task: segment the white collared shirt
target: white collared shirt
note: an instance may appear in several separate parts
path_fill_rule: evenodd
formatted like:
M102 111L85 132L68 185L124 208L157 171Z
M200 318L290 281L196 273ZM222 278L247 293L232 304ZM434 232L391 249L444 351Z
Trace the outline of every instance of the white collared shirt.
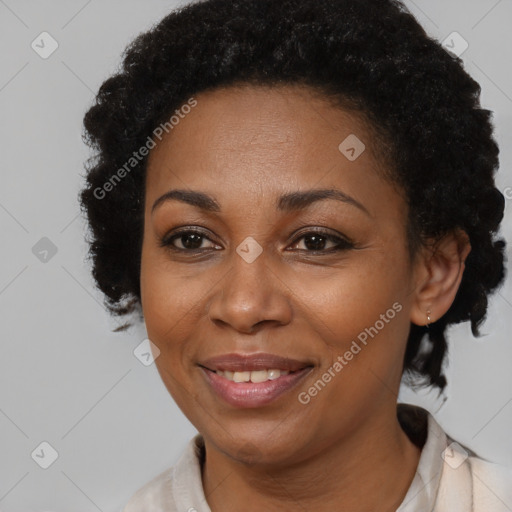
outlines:
M416 434L426 436L415 475L406 495L396 512L512 512L512 470L477 457L472 451L453 441L443 430L430 413L419 407L408 404L398 404L401 411L399 418L402 426L410 438L412 431L416 427ZM201 464L204 447L203 439L198 433L189 443L176 465L161 473L138 490L127 503L122 512L211 512L205 497L202 485ZM422 415L428 419L426 431L422 433L413 423Z

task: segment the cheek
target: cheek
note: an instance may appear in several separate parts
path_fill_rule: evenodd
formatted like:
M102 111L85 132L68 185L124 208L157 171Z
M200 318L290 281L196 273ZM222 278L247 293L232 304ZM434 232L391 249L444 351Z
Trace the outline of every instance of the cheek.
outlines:
M186 319L187 301L182 293L177 293L175 280L158 271L158 267L150 265L142 265L141 272L141 298L145 324L148 337L158 348L160 352L155 362L162 379L173 396L175 395L176 387L173 383L175 378L182 380L180 376L182 372L183 351L186 346L183 339L186 334L183 330Z
M362 333L361 338L364 338L365 329L372 327L377 321L379 330L393 338L407 327L409 323L405 315L408 283L406 273L407 263L402 257L393 262L383 251L376 251L371 254L362 255L360 259L355 258L343 268L322 275L305 272L289 275L287 284L292 291L295 303L300 310L297 315L300 322L302 316L328 343L333 350L342 350Z
M304 274L302 280L295 280L294 295L308 301L304 308L308 329L314 329L322 341L322 345L316 345L316 349L323 352L323 367L315 378L329 381L324 389L320 382L316 387L321 389L322 398L316 399L316 405L323 414L336 416L348 408L353 409L371 401L394 388L401 375L403 357L410 325L408 316L409 300L408 294L407 259L399 255L393 262L384 251L374 251L371 256L349 267L339 270L329 279L314 279ZM331 403L338 403L341 409L331 410Z
M156 367L165 386L177 404L189 419L193 418L196 403L199 398L192 383L193 369L189 367L191 359L189 339L197 323L197 317L200 312L200 299L205 289L197 280L185 278L157 255L143 250L141 265L141 301L148 338L160 349L160 354L155 360Z
M195 322L197 315L201 313L201 299L209 287L207 273L204 274L204 279L191 278L186 276L179 269L151 250L143 250L141 265L141 302L148 334L165 345L172 340L179 340L186 334L188 327Z

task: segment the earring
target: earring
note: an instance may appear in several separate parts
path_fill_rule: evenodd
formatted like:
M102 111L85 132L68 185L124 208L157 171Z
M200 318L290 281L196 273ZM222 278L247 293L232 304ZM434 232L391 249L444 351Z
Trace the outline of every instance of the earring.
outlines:
M429 310L427 310L426 314L427 318L427 322L426 327L428 328L431 322L431 316L430 318L431 311Z

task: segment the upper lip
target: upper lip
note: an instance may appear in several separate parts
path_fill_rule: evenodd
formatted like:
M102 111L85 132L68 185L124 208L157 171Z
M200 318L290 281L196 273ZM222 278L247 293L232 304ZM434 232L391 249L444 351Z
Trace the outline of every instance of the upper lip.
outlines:
M229 353L210 358L199 363L199 365L213 371L231 371L235 372L246 371L254 371L268 369L276 369L292 371L296 371L311 366L311 363L271 354L267 353L241 354L237 353Z

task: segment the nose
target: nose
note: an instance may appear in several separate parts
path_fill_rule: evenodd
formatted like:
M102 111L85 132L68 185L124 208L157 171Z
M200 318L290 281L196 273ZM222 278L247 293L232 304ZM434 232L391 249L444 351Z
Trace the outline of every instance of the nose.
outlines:
M248 263L236 254L234 256L234 263L232 269L222 280L211 301L208 314L211 321L221 327L229 326L239 332L252 334L265 325L281 326L291 322L292 312L290 297L290 289L276 271L271 269L263 252L255 261Z

